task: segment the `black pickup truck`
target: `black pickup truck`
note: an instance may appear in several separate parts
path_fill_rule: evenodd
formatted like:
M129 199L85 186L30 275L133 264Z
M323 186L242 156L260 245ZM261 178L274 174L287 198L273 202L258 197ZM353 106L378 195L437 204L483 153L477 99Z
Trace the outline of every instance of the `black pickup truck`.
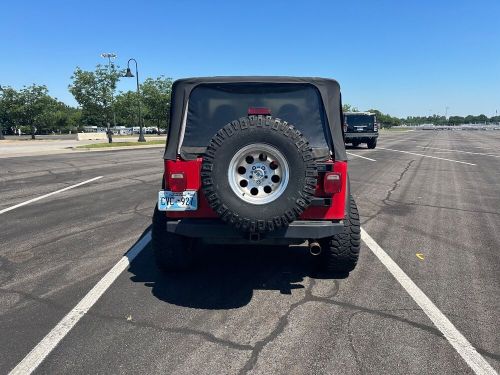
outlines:
M368 112L344 112L344 121L345 143L351 143L355 147L359 146L362 143L366 143L369 149L373 149L376 147L378 135L378 126L375 114Z

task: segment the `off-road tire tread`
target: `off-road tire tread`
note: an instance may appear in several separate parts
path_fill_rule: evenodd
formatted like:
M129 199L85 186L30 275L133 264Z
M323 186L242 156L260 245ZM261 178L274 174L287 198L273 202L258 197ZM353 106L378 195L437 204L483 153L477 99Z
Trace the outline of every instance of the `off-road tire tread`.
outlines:
M349 195L349 208L347 217L344 220L344 232L333 236L326 239L324 249L324 253L326 258L324 266L328 272L337 273L346 273L352 271L356 267L359 256L361 236L360 231L360 224L357 206L353 197Z
M260 115L240 118L227 124L219 130L210 142L203 158L201 174L203 192L211 208L220 216L221 220L239 230L250 232L269 232L281 227L285 227L298 218L310 204L316 188L317 172L317 167L313 157L312 149L303 134L292 125L278 118ZM241 216L231 210L224 204L219 191L214 188L211 173L216 152L225 140L239 132L244 132L258 127L271 129L282 134L288 138L292 139L305 164L306 182L295 201L295 205L271 220L259 220Z
M367 143L367 148L370 149L375 149L377 144L377 140L375 137L374 139L370 139Z

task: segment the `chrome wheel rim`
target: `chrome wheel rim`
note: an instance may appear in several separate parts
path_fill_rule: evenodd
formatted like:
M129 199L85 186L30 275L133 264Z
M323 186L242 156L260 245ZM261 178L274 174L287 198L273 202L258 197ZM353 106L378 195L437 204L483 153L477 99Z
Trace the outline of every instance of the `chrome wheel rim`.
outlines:
M274 147L267 144L259 143L245 146L234 155L229 164L228 175L229 184L234 193L241 199L248 203L260 205L269 203L275 200L282 195L288 184L289 180L289 166L285 158L281 152Z

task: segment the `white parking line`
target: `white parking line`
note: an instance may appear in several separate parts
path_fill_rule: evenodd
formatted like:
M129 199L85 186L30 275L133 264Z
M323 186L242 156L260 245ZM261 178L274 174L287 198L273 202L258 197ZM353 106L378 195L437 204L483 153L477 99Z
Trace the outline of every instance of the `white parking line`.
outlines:
M477 164L450 159L438 157L427 155L415 153L407 151L391 149L382 147L378 147L378 149L386 150L391 151L409 154L418 156L436 159L453 162L458 163L475 166Z
M98 300L117 278L130 264L133 260L145 247L151 241L151 232L148 232L126 253L87 294L26 356L9 374L11 375L18 374L29 374L33 372L71 330Z
M349 155L357 157L371 161L375 162L377 160L373 159L366 157L351 153L347 152L345 152Z
M389 131L385 131L382 133L387 134L387 132L393 133L391 135L399 134L403 133L414 132L415 130L416 129L413 129L409 130L405 130Z
M427 149L432 149L444 151L449 152L453 152L471 154L476 155L489 156L493 157L500 158L500 155L497 155L485 153L473 152L458 150L448 149L431 147L423 146L418 146L416 147Z
M0 210L0 214L10 211L22 206L29 204L59 193L75 188L80 186L97 180L103 177L104 176L99 176L88 180L84 181L80 183L66 187L62 189L37 197L32 199L13 206Z
M433 323L441 332L448 341L466 362L476 374L495 375L497 374L493 368L476 350L469 342L455 327L449 320L408 276L392 259L362 228L361 230L361 238L368 247L406 291L420 307Z
M469 146L473 148L486 149L493 149L497 150L499 148L492 147L476 146Z
M31 374L43 361L99 299L118 277L130 264L152 239L150 231L127 252L86 295L26 356L8 375ZM469 342L454 326L448 319L378 244L361 228L361 238L374 254L409 294L476 374L495 375L497 374L491 366L475 349Z

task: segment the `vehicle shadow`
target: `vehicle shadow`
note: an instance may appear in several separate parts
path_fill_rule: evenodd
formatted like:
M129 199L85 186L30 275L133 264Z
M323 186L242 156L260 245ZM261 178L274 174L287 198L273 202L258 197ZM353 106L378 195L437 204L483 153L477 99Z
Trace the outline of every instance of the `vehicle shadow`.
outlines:
M129 268L132 281L142 283L151 289L153 295L160 300L179 306L202 309L235 309L246 305L251 301L254 290L276 290L283 294L291 294L294 289L304 289L304 277L321 279L327 278L336 279L344 278L348 275L327 275L320 273L317 269L317 260L309 254L308 248L304 246L280 247L260 246L234 246L198 245L196 261L192 268L186 272L167 273L160 271L156 266L151 247L149 244L133 261Z

